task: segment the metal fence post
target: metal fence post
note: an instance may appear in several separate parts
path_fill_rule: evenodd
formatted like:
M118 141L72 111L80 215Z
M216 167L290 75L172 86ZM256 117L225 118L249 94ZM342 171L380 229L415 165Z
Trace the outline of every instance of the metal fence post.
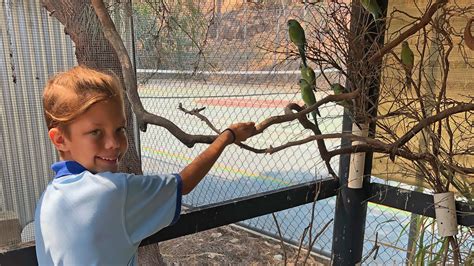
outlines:
M359 189L351 189L347 187L350 158L349 154L340 156L339 178L340 176L340 186L336 200L336 206L334 224L332 254L332 261L333 265L354 265L361 262L364 243L365 226L367 207L367 199L369 194L368 187L370 179L372 164L372 153L367 152L365 159L363 188ZM374 42L379 42L379 45L383 45L383 36L384 26L381 22L377 28L374 22L370 26L364 25L364 21L370 23L371 20L366 18L368 13L358 6L358 1L353 1L350 31L356 34L360 33L365 27L369 27L365 34L365 45L364 50L368 51ZM368 104L367 109L373 117L377 115L377 103L380 80L381 69L377 68L378 72L374 74L369 86L369 96L372 104ZM352 132L352 120L348 114L344 111L343 124L343 132ZM385 15L388 4L388 0L377 0ZM369 123L369 137L375 136L375 123ZM345 147L351 146L351 141L343 138L340 146ZM373 63L376 65L381 65L381 59ZM355 70L348 69L349 75ZM353 51L349 50L350 58ZM361 60L368 60L367 56Z

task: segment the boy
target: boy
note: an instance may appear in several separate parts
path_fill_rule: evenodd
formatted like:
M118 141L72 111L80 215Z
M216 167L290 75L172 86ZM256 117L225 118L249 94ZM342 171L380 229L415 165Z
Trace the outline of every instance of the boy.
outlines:
M234 124L222 132L210 146L177 175L143 176L117 172L119 163L127 149L126 118L124 111L122 89L116 77L80 66L55 76L47 82L43 96L43 107L51 141L59 153L61 161L51 165L56 175L44 192L37 205L35 216L35 234L37 258L40 265L100 265L104 264L123 265L135 265L137 248L142 240L176 221L179 216L181 204L181 195L189 193L208 172L226 146L232 143L244 141L255 133L254 123L242 123Z

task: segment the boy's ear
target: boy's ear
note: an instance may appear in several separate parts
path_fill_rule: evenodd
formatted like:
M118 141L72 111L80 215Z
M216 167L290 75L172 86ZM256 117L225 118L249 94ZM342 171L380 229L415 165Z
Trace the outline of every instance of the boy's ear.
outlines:
M63 152L68 150L67 146L66 146L64 133L58 128L51 128L48 133L50 139L54 145L59 151L63 151Z

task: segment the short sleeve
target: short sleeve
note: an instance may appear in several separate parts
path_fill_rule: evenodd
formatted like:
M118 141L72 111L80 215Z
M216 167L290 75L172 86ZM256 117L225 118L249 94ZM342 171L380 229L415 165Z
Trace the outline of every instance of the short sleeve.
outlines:
M125 226L132 243L136 243L177 221L180 213L181 205L182 182L180 175L163 175L155 176L129 175L127 178L127 192L124 211Z

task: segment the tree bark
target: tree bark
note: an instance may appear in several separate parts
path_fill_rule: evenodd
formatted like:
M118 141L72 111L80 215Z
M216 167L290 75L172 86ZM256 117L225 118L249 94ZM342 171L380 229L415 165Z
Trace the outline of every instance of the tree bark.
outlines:
M105 38L98 19L90 3L86 1L63 0L59 1L42 0L43 6L49 11L51 16L55 17L64 27L65 34L69 35L75 45L75 53L78 63L94 69L105 71L113 71L121 80L124 85L120 62L114 50L110 44ZM122 161L123 162L120 166L119 171L138 174L142 174L141 161L135 145L133 115L128 99L125 96L125 108L127 119L127 134L129 142L129 148Z

